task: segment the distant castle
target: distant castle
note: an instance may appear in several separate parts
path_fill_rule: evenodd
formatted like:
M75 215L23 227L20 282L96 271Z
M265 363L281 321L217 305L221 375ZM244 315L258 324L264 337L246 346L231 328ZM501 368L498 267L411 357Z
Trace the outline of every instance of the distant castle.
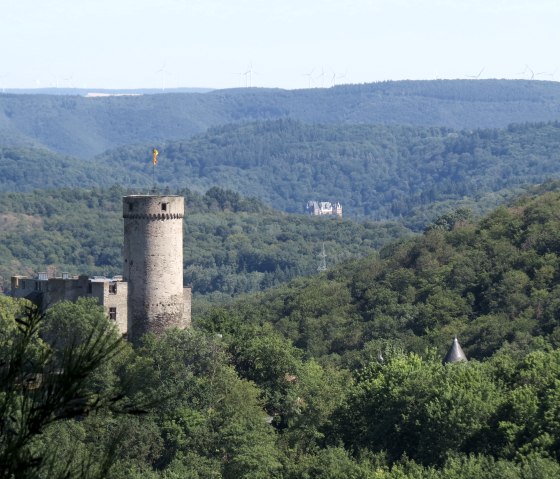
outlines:
M338 202L334 203L328 202L308 201L306 208L307 211L310 215L317 216L327 215L334 216L341 218L342 216L342 205Z
M138 344L140 338L147 332L160 333L171 327L185 328L191 325L191 288L183 288L183 232L184 198L179 196L145 195L132 195L123 197L124 241L123 276L108 278L102 277L72 276L68 273L52 277L45 273L39 273L37 277L15 276L11 277L11 289L13 297L24 297L34 302L44 311L58 301L66 300L75 301L81 297L97 298L111 320L115 321L119 331L127 336L134 344Z

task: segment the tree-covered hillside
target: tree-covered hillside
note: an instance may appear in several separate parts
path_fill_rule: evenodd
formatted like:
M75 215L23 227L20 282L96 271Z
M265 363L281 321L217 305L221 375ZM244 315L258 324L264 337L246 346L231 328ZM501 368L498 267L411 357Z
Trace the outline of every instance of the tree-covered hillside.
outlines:
M442 355L451 337L458 335L468 355L482 360L501 348L522 353L542 346L559 347L560 340L560 192L551 191L535 197L527 197L508 207L500 207L478 222L471 222L463 214L448 215L427 229L423 235L394 243L369 258L347 263L319 276L301 279L252 299L237 303L223 315L217 315L209 321L216 330L268 322L311 356L324 360L353 364L359 363L389 347L422 353L427 347L436 347Z
M396 223L353 222L286 214L270 209L257 200L242 198L236 193L213 187L203 195L184 190L187 212L184 224L184 258L185 284L191 284L195 293L230 296L251 291L259 291L302 275L315 274L320 261L319 256L324 243L329 266L350 258L365 256L392 240L410 232ZM40 190L30 193L6 193L0 195L0 275L6 288L11 275L51 270L76 274L121 274L123 233L122 214L122 197L127 191L117 187L105 190Z
M544 479L560 477L560 252L560 192L553 191L526 197L507 208L500 207L480 221L471 223L463 210L443 216L419 236L393 243L373 257L348 262L314 278L304 278L196 317L192 329L171 330L158 337L147 335L137 349L120 341L113 326L91 300L57 304L40 319L21 302L0 295L0 410L4 419L0 427L0 477L111 478L336 479ZM469 357L469 362L442 365L442 356L457 333ZM230 193L215 191L199 199L210 208L236 203ZM258 204L243 200L244 208L258 208Z
M555 82L510 80L436 80L387 82L359 85L344 85L326 89L311 89L290 91L259 89L219 90L206 93L175 93L126 97L86 98L81 96L0 94L0 138L3 146L41 146L62 153L86 158L118 146L137 143L152 144L166 140L183 139L205 131L210 126L267 119L290 118L311 124L394 124L469 128L504 127L511 123L560 120L560 85Z
M290 120L275 121L213 128L206 133L186 141L168 142L160 147L160 161L156 172L159 180L173 185L206 188L216 184L248 196L257 197L276 208L291 212L302 212L309 199L341 201L345 215L380 219L392 219L408 216L432 203L445 201L458 202L466 198L478 199L488 194L541 182L560 173L560 123L513 125L505 129L455 131L445 128L390 126L372 126L308 125ZM147 148L127 148L111 151L95 160L101 164L147 171Z
M458 131L442 128L371 125L308 125L290 120L277 120L212 128L206 133L187 140L164 142L158 145L160 154L155 173L156 184L162 187L203 191L215 186L235 191L244 196L255 197L278 210L302 213L308 200L341 201L345 217L404 220L409 226L420 229L446 209L464 207L484 212L511 197L522 187L560 175L560 123L512 125L505 129L462 130ZM48 186L84 187L92 184L105 188L115 184L127 188L148 188L152 186L151 146L121 147L87 161L61 157L43 151L8 149L0 150L0 191L21 191Z
M13 148L0 146L0 192L7 191L28 191L36 189L70 188L74 187L91 188L104 186L108 187L114 184L116 180L127 181L127 184L132 185L136 183L124 169L118 166L108 166L87 162L76 158L54 153L48 150L36 148Z

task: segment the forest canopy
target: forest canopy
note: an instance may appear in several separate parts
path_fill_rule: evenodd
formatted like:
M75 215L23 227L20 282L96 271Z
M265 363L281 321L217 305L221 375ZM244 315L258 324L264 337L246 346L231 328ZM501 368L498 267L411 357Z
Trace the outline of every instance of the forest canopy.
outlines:
M410 234L409 230L394 222L360 222L287 214L273 210L256 199L245 198L234 192L215 187L202 194L186 190L179 191L185 198L187 214L184 223L184 283L192 286L196 295L214 295L218 299L253 291L259 291L299 276L317 273L323 244L327 255L326 264L330 266L351 258L367 256L392 240ZM122 247L123 241L122 196L128 194L126 189L115 187L109 189L70 189L0 194L0 272L6 289L13 274L35 274L39 271L67 271L73 274L108 275L122 274Z
M0 425L0 456L10 471L32 471L27 477L134 477L313 478L337 477L408 479L503 477L525 479L556 477L560 473L559 454L560 369L558 307L560 193L552 191L536 196L528 196L475 222L460 211L437 222L420 236L391 243L376 256L346 262L316 276L295 281L198 316L190 330L171 330L159 337L147 336L137 350L121 342L84 375L76 394L82 399L52 410L34 430L23 416L16 430L33 432L14 456L15 426ZM116 341L110 321L91 302L59 303L32 329L23 302L0 297L0 353L3 364L12 364L15 352L24 350L31 360L23 364L24 372L52 371L44 376L60 382L66 376L51 373L71 357L63 353L76 344L73 335L87 338L99 328ZM49 396L27 386L15 386L24 377L19 373L1 382L0 407L14 411L21 404L34 405L36 411L46 411ZM458 335L470 361L444 365L441 360L454 335Z
M217 90L205 93L174 93L98 98L87 98L76 95L26 95L0 94L0 144L9 147L34 146L85 159L122 145L160 143L164 140L184 140L219 125L291 118L306 124L386 124L390 125L441 126L457 129L490 128L503 128L512 123L550 121L557 120L560 103L560 88L555 81L493 80L434 80L430 81L394 81L299 90L287 90L256 88Z
M193 327L145 336L135 349L117 333L115 325L93 299L57 303L42 315L29 302L0 295L0 478L297 479L546 479L560 476L560 181L560 87L557 82L485 80L387 82L292 91L252 89L89 99L70 95L0 95L0 287L15 273L33 274L40 270L113 276L122 272L122 195L152 191L185 196L187 214L184 223L184 283L194 290ZM342 202L343 219L311 217L303 214L308 200ZM456 337L469 361L443 365L442 359ZM151 161L154 146L160 152L157 168Z
M310 125L290 119L220 126L188 139L159 142L159 163L154 171L151 159L152 145L127 145L106 152L88 161L62 156L40 150L6 148L0 149L0 191L26 191L56 187L110 187L116 184L123 188L146 192L152 187L203 192L214 187L233 191L245 197L257 198L275 210L302 214L309 200L341 202L344 217L402 221L413 229L421 229L435 218L442 209L466 207L484 212L515 196L521 189L560 176L560 123L516 124L503 129L454 130L446 127L379 125Z

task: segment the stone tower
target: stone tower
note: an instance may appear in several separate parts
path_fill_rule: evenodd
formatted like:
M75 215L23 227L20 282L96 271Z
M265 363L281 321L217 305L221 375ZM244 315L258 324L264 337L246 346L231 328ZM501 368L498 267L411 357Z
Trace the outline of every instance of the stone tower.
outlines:
M190 289L183 288L183 232L184 198L180 196L164 196L163 195L132 195L123 197L124 238L123 265L123 279L128 282L128 337L134 344L138 344L140 339L145 333L152 332L158 334L171 327L185 328L190 325Z

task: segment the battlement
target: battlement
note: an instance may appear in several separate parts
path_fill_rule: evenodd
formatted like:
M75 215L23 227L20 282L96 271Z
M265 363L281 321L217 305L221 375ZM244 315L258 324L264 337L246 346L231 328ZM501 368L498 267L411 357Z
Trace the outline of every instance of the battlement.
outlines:
M185 215L181 214L123 214L123 218L128 219L135 219L156 220L183 219Z
M136 216L153 218L157 218L162 216L170 215L176 218L184 218L184 199L182 196L170 195L131 195L123 197L123 218Z

